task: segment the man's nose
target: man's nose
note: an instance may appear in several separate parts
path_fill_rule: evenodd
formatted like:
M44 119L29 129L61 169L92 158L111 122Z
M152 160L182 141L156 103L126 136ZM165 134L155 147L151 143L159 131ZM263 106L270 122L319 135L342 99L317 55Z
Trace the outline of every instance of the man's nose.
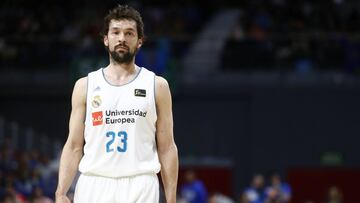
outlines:
M118 36L118 41L123 42L125 41L125 34L122 32L120 32Z

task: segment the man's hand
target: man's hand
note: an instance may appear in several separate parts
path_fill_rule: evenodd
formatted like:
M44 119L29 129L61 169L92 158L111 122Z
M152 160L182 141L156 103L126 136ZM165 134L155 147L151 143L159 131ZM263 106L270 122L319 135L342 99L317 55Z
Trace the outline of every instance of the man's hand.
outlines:
M71 203L70 199L65 195L58 195L60 196L56 196L56 201L54 202L59 203Z

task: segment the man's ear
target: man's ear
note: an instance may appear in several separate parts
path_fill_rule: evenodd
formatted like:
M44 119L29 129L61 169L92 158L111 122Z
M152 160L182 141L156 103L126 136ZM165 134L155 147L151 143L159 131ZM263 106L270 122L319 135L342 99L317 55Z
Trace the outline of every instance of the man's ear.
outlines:
M138 46L137 48L140 48L141 47L143 43L143 39L139 39Z
M103 38L104 45L107 47L109 46L108 39L107 35L104 35Z

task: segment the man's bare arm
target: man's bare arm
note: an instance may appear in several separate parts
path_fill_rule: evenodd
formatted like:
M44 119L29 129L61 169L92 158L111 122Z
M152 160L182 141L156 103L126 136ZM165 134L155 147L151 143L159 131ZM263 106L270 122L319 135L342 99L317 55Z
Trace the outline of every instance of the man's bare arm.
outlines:
M75 84L72 96L72 107L69 124L69 134L66 142L63 148L62 154L60 159L60 163L58 180L58 184L56 192L56 202L69 202L66 195L73 181L78 169L78 165L83 154L84 134L84 124L86 109L86 102L87 80L86 78L80 78Z
M176 195L178 175L178 154L177 147L174 141L173 132L173 125L172 106L171 95L168 83L165 79L160 77L156 77L156 97L157 117L156 132L158 153L160 161L162 166L161 171L161 175L164 186L165 194L167 203L176 203Z

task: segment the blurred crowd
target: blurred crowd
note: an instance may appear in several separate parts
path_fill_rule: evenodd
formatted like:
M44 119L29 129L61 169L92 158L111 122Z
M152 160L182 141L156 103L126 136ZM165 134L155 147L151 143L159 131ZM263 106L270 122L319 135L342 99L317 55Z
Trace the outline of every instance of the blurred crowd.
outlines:
M293 192L290 185L276 172L272 172L267 178L266 180L264 174L255 174L249 184L235 197L228 196L219 192L208 193L206 186L202 180L198 178L193 170L187 170L184 175L185 182L179 187L179 203L288 203L292 202ZM334 185L334 186L329 187L321 203L343 203L343 196L340 188ZM311 199L303 203L315 203Z
M53 157L49 154L44 153L35 148L29 150L25 150L13 144L11 137L7 137L0 142L0 203L54 203L54 195L56 189L59 163L58 157ZM213 191L209 192L204 181L198 177L196 171L191 169L184 171L183 178L178 187L178 203L291 203L293 192L290 185L275 171L265 178L264 174L255 174L247 186L238 193L233 196L226 195L220 192L222 186L220 185ZM340 188L336 186L331 186L328 190L323 202L321 203L343 203L343 196ZM76 181L72 185L68 193L69 196L72 200ZM310 200L305 203L315 203Z
M54 194L57 184L57 178L58 162L50 159L49 155L39 152L36 148L29 151L20 149L16 149L10 139L6 138L2 143L0 150L0 202L5 203L53 203Z
M324 1L297 0L293 1L279 0L256 0L245 3L239 17L237 26L226 44L222 57L223 68L229 70L235 70L239 69L248 70L294 70L300 72L308 72L312 70L335 70L350 73L358 73L360 69L360 41L359 37L360 25L360 6L357 1L334 0Z
M250 185L245 189L241 195L240 200L241 203L290 203L292 193L290 185L285 182L281 178L279 174L275 173L269 177L269 181L268 186L265 186L265 181L263 175L259 174L255 175L252 180Z
M292 191L290 185L283 181L278 173L274 173L269 176L269 181L265 183L265 177L261 174L255 174L250 184L241 192L239 196L235 198L227 196L219 192L208 194L205 184L201 180L197 178L195 172L191 170L185 172L185 182L180 188L180 202L185 203L287 203L291 202Z
M82 0L64 3L57 3L53 1L37 1L35 7L31 1L1 1L0 6L0 51L0 66L4 68L31 69L67 69L75 61L85 58L95 58L100 61L102 57L107 58L106 53L99 34L105 16L109 10L117 4L112 1L102 1L101 4ZM145 26L145 32L148 38L143 48L137 59L140 65L154 66L160 66L170 60L170 56L175 58L182 55L189 42L190 36L201 28L203 23L210 15L210 9L201 8L190 3L174 4L170 1L165 5L148 5L144 2L138 1L132 1L128 3L141 12ZM154 67L159 70L164 67Z
M237 25L228 40L221 56L222 60L222 68L226 70L248 69L274 70L293 69L304 72L314 69L332 69L344 71L350 73L358 72L360 64L360 42L359 38L360 24L359 4L355 0L305 1L297 0L293 1L283 0L258 0L234 3L214 0L208 1L185 1L181 4L175 1L168 1L164 4L149 3L139 0L128 2L142 13L147 41L138 55L137 64L149 67L158 73L163 73L165 68L175 61L181 60L198 33L209 21L214 14L226 8L238 8L241 12ZM113 1L104 1L100 4L83 0L59 4L51 1L38 0L35 8L30 1L18 1L1 1L0 6L0 40L0 64L1 68L34 69L64 69L86 58L100 61L106 59L106 54L99 34L102 24L102 20L108 10L115 5Z

